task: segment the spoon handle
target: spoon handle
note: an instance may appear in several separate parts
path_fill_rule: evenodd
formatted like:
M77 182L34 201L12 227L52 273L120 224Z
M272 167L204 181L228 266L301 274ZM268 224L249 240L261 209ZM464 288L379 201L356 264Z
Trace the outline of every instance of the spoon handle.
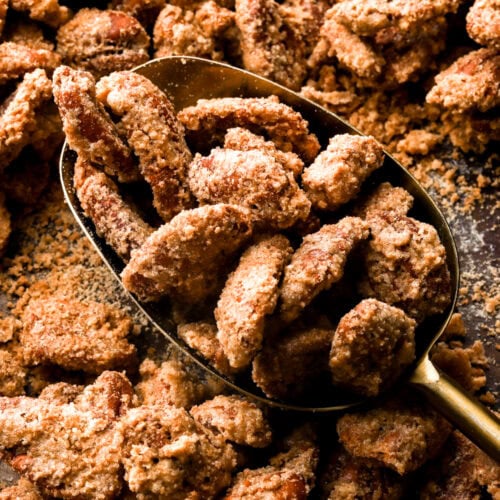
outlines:
M497 416L488 410L480 403L434 366L426 355L411 376L409 382L424 394L430 403L446 417L475 444L494 459L500 462L500 421Z

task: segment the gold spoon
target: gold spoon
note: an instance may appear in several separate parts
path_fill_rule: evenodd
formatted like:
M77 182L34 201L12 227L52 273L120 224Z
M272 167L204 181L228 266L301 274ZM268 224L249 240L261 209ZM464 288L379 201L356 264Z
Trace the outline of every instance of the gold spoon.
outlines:
M419 326L416 335L416 360L406 376L406 382L416 387L427 396L428 400L477 445L497 460L500 460L500 420L433 366L428 356L430 350L444 330L454 310L459 284L459 265L457 251L450 229L443 215L430 197L414 178L387 153L384 164L376 174L377 183L386 180L409 191L415 199L414 211L415 218L431 224L435 227L446 250L452 285L452 296L446 311L427 320ZM195 104L201 98L234 97L262 97L274 95L300 113L309 122L310 130L316 134L324 146L332 135L344 133L359 134L361 133L334 114L282 86L243 70L221 63L193 57L176 56L152 60L134 70L148 78L170 97L176 110ZM218 372L178 337L169 312L165 305L139 302L133 295L129 294L131 299L155 327L206 370L226 382L230 387L248 396L270 405L289 410L317 412L327 412L351 408L367 400L350 394L335 392L327 399L302 406L264 397L258 388L244 382L230 380ZM63 190L68 204L84 232L120 283L120 274L125 264L96 233L93 224L84 214L73 187L74 154L65 143L61 154L60 171Z

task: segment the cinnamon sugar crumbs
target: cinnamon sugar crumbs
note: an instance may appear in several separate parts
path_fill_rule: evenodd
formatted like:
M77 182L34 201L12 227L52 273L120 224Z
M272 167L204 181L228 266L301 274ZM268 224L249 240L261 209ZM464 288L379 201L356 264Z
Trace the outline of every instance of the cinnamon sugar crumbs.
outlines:
M476 341L468 348L458 346L450 346L442 342L437 344L434 348L431 356L432 360L435 364L449 375L468 391L476 392L483 388L486 384L486 376L485 369L488 364L488 361L485 355L484 346L480 341Z
M81 233L71 213L67 208L57 182L53 181L41 202L33 213L15 221L15 234L18 247L15 256L6 255L0 270L0 291L10 299L8 306L4 312L19 320L24 309L31 299L49 297L54 295L81 300L94 300L121 307L127 302L119 284L112 276L90 243ZM138 316L137 322L143 322ZM128 312L132 312L129 305Z
M396 151L401 152L405 152L412 155L426 155L443 139L439 134L420 129L415 129L408 132L404 138L399 141L396 146Z

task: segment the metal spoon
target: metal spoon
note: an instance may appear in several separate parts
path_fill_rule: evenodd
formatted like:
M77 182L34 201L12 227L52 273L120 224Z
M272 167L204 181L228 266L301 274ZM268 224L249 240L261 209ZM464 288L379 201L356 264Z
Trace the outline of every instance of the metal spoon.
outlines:
M447 260L451 275L452 293L449 306L444 313L431 318L420 325L416 334L416 360L406 376L406 381L424 393L430 402L482 449L496 459L500 461L500 424L498 418L469 396L452 381L436 369L429 360L428 353L444 330L454 309L459 287L459 267L457 251L450 229L443 215L423 188L403 167L387 154L383 166L369 182L380 182L386 180L409 191L415 199L413 214L415 218L431 224L436 228L447 253ZM225 64L193 57L177 56L152 60L134 70L147 77L169 96L177 110L196 103L199 98L233 97L263 97L273 94L302 114L324 146L332 135L344 133L359 134L361 133L334 114L282 86L248 72ZM172 342L212 374L222 379L232 388L248 396L270 405L289 410L316 412L327 412L351 408L366 401L351 394L337 392L330 394L327 400L309 402L304 406L267 398L254 386L243 381L233 381L218 372L178 337L168 309L163 304L141 303L133 296L128 294L153 325ZM75 156L65 143L62 151L60 163L60 174L65 197L74 215L84 231L117 279L121 283L120 274L124 265L103 239L98 236L91 221L84 215L73 188L73 172Z

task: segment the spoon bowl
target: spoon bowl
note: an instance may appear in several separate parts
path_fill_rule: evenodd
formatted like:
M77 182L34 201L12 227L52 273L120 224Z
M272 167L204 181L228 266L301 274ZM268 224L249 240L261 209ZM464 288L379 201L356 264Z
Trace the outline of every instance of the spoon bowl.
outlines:
M386 152L383 166L366 181L367 185L376 185L384 181L404 188L415 198L412 216L435 227L446 250L447 263L450 271L452 293L449 305L443 313L430 317L419 325L416 332L416 359L401 379L430 394L429 399L475 442L498 459L500 455L500 426L495 416L466 396L451 382L433 367L428 358L429 351L445 329L454 310L459 288L459 264L456 246L450 229L443 215L430 196L405 168ZM134 70L148 78L168 95L176 110L193 105L201 98L238 97L264 97L275 95L284 103L300 113L309 123L309 129L315 133L324 149L331 136L338 134L362 134L336 115L280 85L246 71L221 63L193 57L175 56L152 60ZM348 409L364 403L367 399L334 389L317 399L298 404L265 397L257 387L245 380L232 380L218 372L176 335L176 328L172 320L168 302L146 303L138 301L132 294L128 294L132 300L154 326L160 330L167 338L202 367L240 393L270 405L289 410L316 412L327 412ZM124 266L123 262L96 232L92 221L85 216L73 187L73 176L75 155L65 143L61 154L60 171L63 190L67 201L76 219L116 278L121 283L120 274ZM471 413L473 408L474 418L467 418L463 413ZM466 406L467 410L461 412L457 405Z

